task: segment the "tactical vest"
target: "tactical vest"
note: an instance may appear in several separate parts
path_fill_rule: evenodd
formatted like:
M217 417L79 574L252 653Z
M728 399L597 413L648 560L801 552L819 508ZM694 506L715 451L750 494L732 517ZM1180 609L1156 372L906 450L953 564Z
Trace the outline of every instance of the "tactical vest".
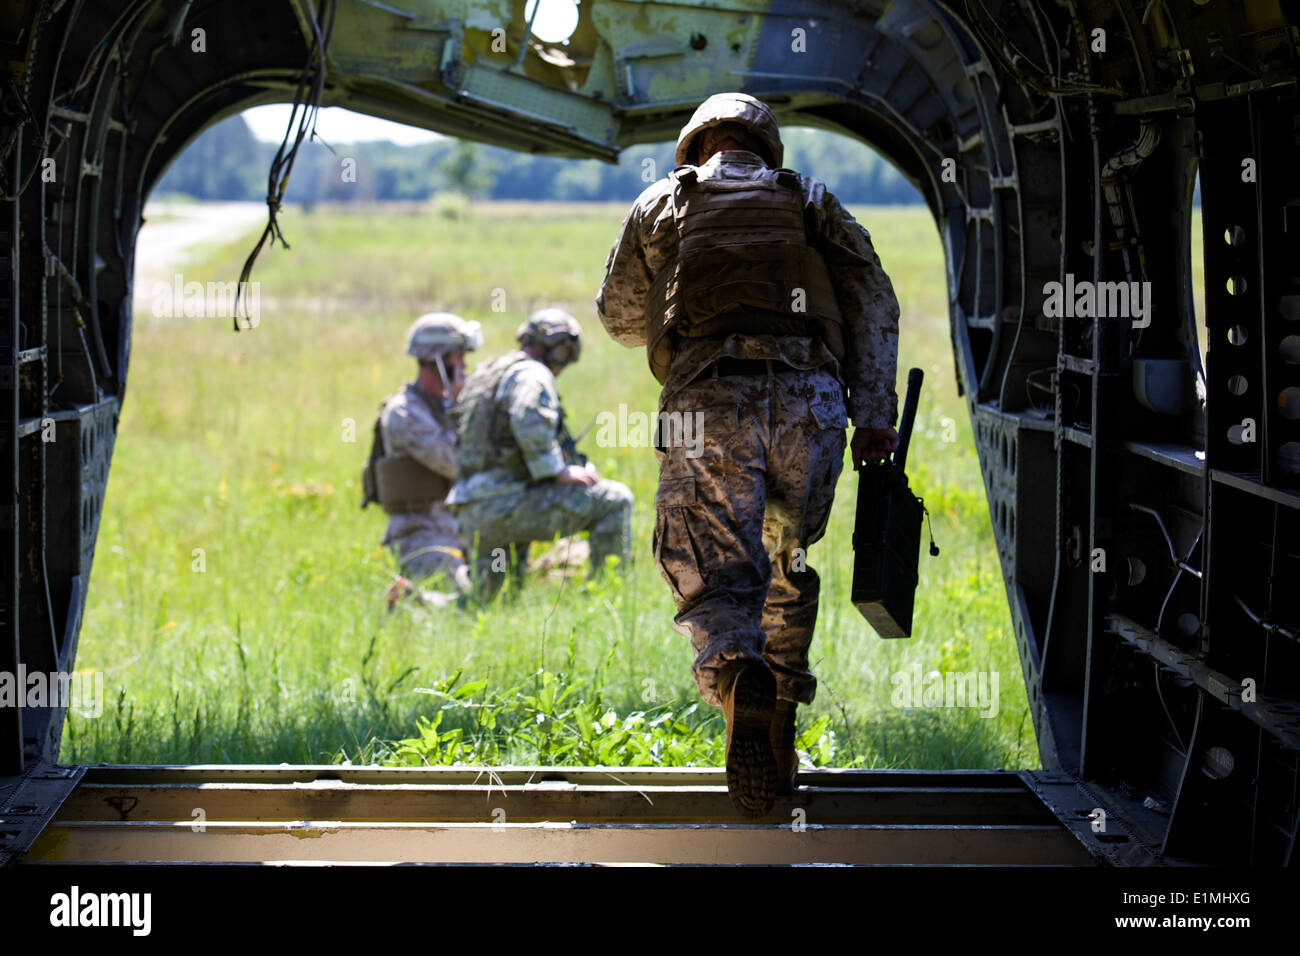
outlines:
M385 452L382 431L382 405L381 412L374 423L371 453L362 475L363 499L361 505L363 509L372 502L379 504L389 515L419 513L427 513L434 504L445 499L450 488L450 481L444 476L426 467L413 457L402 453L390 455ZM415 389L437 422L447 428L452 428L452 422L445 411L422 392Z
M673 221L679 238L678 255L654 277L646 305L647 355L651 369L660 383L665 382L678 341L685 337L724 337L730 334L820 336L837 360L843 360L842 318L824 259L808 242L800 175L788 169L764 169L757 177L743 180L699 179L697 167L683 166L671 171Z
M458 452L458 479L502 465L509 467L513 458L521 460L509 423L508 412L497 402L497 393L506 374L519 363L531 360L524 352L516 350L481 365L467 381L459 397L459 403L452 415L456 421L459 439Z

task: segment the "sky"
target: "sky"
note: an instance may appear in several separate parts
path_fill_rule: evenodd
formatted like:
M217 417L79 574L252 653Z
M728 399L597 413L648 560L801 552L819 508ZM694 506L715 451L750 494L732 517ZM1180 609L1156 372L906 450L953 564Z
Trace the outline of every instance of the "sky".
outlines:
M317 133L330 144L386 140L402 145L425 143L441 138L440 134L368 116L338 107L321 109L316 124ZM243 114L257 140L278 142L283 138L292 108L289 104L276 104L248 109Z

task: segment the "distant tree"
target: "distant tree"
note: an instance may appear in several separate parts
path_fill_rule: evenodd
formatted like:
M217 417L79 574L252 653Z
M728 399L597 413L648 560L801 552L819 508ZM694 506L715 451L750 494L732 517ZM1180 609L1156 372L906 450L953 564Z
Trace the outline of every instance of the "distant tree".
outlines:
M383 142L329 144L306 141L297 156L285 200L298 203L400 199L423 200L447 188L468 197L528 200L554 199L628 202L673 168L674 143L637 144L622 150L617 163L536 155L444 137L433 142L406 146ZM203 199L264 200L268 167L278 144L257 142L243 118L236 116L205 130L168 168L155 189L160 193L180 193ZM786 165L822 180L845 203L905 204L921 202L920 194L895 167L860 141L823 130L787 126L783 131ZM343 177L343 160L351 160L355 181Z
M479 144L466 140L456 140L450 156L440 164L439 169L452 189L469 198L476 197L488 192L494 184L496 163L481 154Z
M179 193L207 199L236 200L255 200L264 197L267 172L271 151L256 140L242 116L236 115L201 132L168 168L154 188L158 193Z

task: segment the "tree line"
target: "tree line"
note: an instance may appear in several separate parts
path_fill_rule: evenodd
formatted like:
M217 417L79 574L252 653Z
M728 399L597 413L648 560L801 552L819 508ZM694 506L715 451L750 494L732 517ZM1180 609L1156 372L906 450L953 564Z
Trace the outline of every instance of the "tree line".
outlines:
M524 200L631 201L649 184L673 168L674 143L639 145L625 148L617 164L532 155L445 137L430 143L401 146L386 141L339 144L305 141L298 154L286 193L286 201L308 203L331 201L421 200L449 190L474 198ZM155 195L179 195L208 200L263 200L267 190L267 173L278 144L258 141L242 116L234 116L202 132L168 168L154 190ZM869 204L911 204L923 201L914 187L891 165L869 148L848 137L814 129L784 128L785 166L819 177L843 202Z

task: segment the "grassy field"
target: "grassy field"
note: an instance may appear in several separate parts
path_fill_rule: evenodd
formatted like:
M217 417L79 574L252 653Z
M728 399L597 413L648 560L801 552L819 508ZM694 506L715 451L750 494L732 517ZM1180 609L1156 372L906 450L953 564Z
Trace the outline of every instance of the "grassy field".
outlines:
M623 206L534 204L477 204L465 216L447 217L428 207L288 210L281 220L293 249L265 251L253 276L262 283L260 324L236 335L225 318L154 320L147 294L138 294L132 371L104 510L78 664L105 673L106 701L100 719L70 716L61 759L76 762L305 762L403 760L393 742L416 735L418 721L441 715L440 733L475 727L474 701L541 699L559 687L621 727L663 716L695 745L649 761L716 763L721 716L696 702L688 640L671 630L672 598L649 557L656 465L651 449L583 446L604 475L628 483L635 493L634 566L621 582L533 581L524 592L489 608L384 611L383 593L395 566L379 545L385 518L377 509L360 510L358 480L377 406L413 372L402 339L415 314L444 308L483 322L487 342L477 361L511 348L514 328L531 309L550 302L570 308L587 329L582 361L558 379L571 421L580 427L603 409L654 410L658 391L641 351L625 349L603 336L592 303ZM820 686L814 706L801 709L801 728L816 726L813 757L827 765L926 768L1036 767L1038 760L975 453L949 352L942 251L936 231L922 208L853 210L871 233L902 304L900 382L911 365L926 369L927 381L909 462L913 486L928 502L941 555L921 558L914 638L891 643L879 639L849 602L854 475L846 469L828 532L808 557L824 581L813 659ZM998 712L987 719L971 708L895 707L892 674L921 671L983 671L998 677ZM566 751L522 733L507 737L494 759L516 763L597 757L621 763L622 750ZM184 274L185 281L233 281L251 242L207 248ZM466 696L424 694L459 671Z

